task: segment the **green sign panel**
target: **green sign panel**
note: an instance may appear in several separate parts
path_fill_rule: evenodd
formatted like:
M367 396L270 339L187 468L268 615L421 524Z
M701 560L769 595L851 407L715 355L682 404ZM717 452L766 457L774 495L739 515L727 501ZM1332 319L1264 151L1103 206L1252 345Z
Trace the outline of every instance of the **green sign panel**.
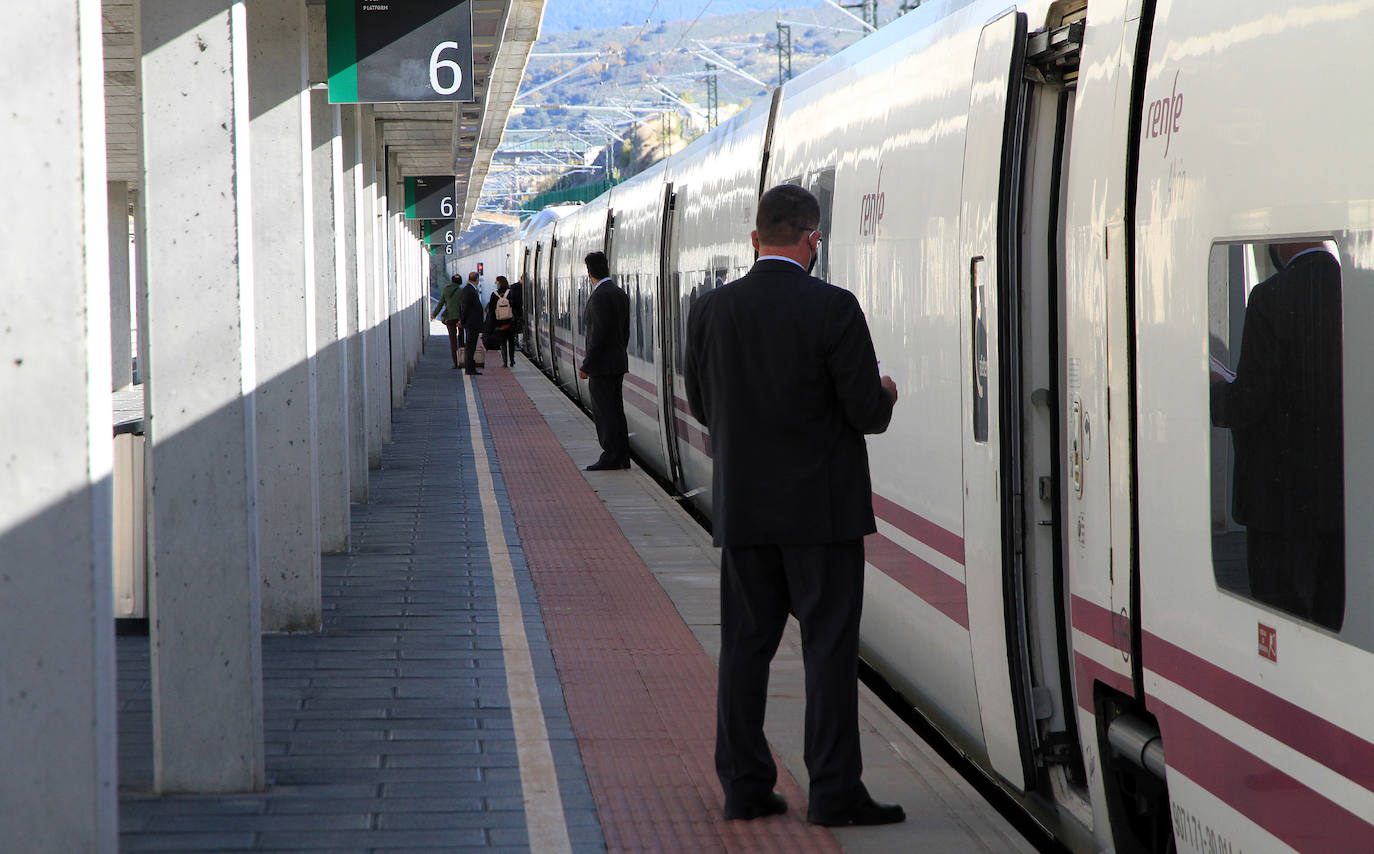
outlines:
M327 45L330 103L359 103L437 101L474 101L473 78L471 0L326 0Z
M456 222L452 220L423 220L423 226L424 244L429 245L445 245L454 243L458 234Z
M454 219L456 212L455 201L456 195L455 176L413 176L404 178L406 210L406 219Z

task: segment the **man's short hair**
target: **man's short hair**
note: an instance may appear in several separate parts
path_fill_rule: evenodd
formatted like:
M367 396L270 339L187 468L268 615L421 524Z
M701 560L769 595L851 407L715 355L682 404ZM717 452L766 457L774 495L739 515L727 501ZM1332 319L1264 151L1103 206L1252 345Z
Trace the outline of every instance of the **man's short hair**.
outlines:
M467 279L469 282L476 283L480 281L480 277L476 270L468 273Z
M460 284L462 283L463 279L462 275L458 273L454 273L451 277L451 283Z
M589 275L594 277L599 280L607 278L610 274L609 262L604 252L598 251L593 251L585 256L584 260Z
M783 184L774 187L765 192L760 199L755 224L760 244L772 246L792 246L818 227L820 220L820 205L815 196L805 188L792 184Z

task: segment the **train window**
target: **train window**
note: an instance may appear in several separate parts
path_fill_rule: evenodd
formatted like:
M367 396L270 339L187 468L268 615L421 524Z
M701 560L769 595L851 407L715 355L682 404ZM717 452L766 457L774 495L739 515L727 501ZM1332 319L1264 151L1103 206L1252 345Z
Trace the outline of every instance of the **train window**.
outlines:
M830 277L830 250L833 201L835 193L835 177L836 171L833 167L824 169L812 174L806 185L818 199L820 206L820 219L819 230L822 236L818 249L818 256L814 274L820 278L829 281Z
M1334 241L1312 240L1214 245L1209 259L1208 290L1212 557L1216 583L1222 588L1337 632L1345 620L1346 580L1342 271Z

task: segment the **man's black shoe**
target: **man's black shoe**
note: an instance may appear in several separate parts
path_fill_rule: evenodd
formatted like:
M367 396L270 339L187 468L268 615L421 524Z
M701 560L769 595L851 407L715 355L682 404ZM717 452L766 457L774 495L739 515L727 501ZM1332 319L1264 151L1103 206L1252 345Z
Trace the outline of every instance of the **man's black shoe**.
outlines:
M479 376L483 372L477 371L466 371L465 374L469 376Z
M827 827L879 825L903 822L906 817L903 809L900 805L878 803L865 793L862 798L850 806L833 810L813 807L808 810L807 822Z
M585 466L584 471L597 471L616 470L629 467L627 465L623 466L620 464L601 461Z
M777 792L772 792L762 798L739 804L732 805L727 803L724 809L724 819L729 820L748 820L782 814L786 812L787 806L785 799Z

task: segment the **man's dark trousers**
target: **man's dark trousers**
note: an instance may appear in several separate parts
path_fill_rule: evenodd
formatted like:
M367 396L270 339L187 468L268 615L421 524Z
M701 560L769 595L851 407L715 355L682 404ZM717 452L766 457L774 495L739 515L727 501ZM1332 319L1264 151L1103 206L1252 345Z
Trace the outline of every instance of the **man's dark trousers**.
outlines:
M591 375L588 381L594 420L602 453L598 462L607 465L624 465L630 463L630 452L627 421L624 413L623 394L623 374Z
M444 323L447 329L449 338L450 353L454 368L458 367L458 341L461 333L458 328L458 321L455 319L446 319Z
M860 796L862 771L857 712L857 682L859 626L863 594L864 564L862 539L820 545L723 547L722 552L721 601L722 645L719 666L716 766L727 804L751 803L773 791L777 772L763 729L770 659L778 647L790 611L801 623L806 685L804 752L810 778L810 803L832 809Z
M465 337L464 349L465 357L464 367L467 374L477 374L477 368L475 359L480 337L479 333L464 328L463 333Z

